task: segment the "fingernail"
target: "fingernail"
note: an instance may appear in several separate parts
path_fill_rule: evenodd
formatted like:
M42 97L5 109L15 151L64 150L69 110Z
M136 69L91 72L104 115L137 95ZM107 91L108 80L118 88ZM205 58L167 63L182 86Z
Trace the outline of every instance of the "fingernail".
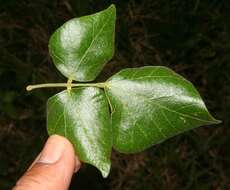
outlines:
M41 154L40 152L39 154L35 159L33 162L27 170L28 171L33 167L35 163L37 163L40 158Z
M56 135L52 135L54 136L50 136L45 145L41 153L41 155L37 162L39 163L52 164L58 161L62 155L62 154L64 150L65 144L61 138L62 137L60 137Z

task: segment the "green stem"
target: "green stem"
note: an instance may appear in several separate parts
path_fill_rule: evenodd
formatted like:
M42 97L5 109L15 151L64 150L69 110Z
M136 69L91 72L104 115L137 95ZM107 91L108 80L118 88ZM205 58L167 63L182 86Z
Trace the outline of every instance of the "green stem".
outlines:
M106 83L70 83L72 84L64 83L48 83L44 84L40 84L32 85L28 85L26 88L27 91L30 91L34 89L43 88L56 87L54 88L59 87L68 87L68 85L71 85L71 89L73 87L93 87L104 88L106 85Z

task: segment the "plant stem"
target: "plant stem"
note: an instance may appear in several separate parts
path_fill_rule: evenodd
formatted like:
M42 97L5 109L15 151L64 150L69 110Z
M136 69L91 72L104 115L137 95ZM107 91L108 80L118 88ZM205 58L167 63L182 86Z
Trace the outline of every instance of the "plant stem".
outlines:
M54 88L59 87L66 87L71 86L71 88L74 87L93 87L104 88L106 85L106 83L70 83L72 84L64 83L47 83L45 84L40 84L32 85L28 85L26 88L27 91L30 91L34 89L43 88L56 87Z
M72 79L70 77L67 82L67 89L68 93L70 93L72 86L71 85L72 83Z

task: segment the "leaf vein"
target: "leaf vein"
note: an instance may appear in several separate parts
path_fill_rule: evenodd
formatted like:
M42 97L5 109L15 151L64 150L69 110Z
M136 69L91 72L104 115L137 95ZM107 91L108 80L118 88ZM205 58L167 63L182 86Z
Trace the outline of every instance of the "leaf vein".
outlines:
M142 98L140 99L144 99L144 101L151 103L160 107L164 109L177 114L178 115L188 118L202 122L208 123L212 123L208 120L202 119L188 115L177 111L171 109L158 103L155 103L157 102L153 99L146 98L146 96L137 94L135 94L135 96L138 96ZM131 97L134 96L134 94L132 94ZM124 88L121 89L124 91ZM128 94L130 94L129 91ZM154 101L149 101L152 100Z
M77 65L76 72L78 70L82 63L89 51L92 45L104 29L110 19L110 18L112 14L111 12L107 19L103 25L100 29L99 31L95 36L95 37L91 42L89 46L86 50L79 62L78 67ZM95 22L93 19L93 24Z
M178 133L179 131L175 126L171 124L166 115L164 111L162 110L160 110L160 111L165 119L169 125L171 127L177 131Z

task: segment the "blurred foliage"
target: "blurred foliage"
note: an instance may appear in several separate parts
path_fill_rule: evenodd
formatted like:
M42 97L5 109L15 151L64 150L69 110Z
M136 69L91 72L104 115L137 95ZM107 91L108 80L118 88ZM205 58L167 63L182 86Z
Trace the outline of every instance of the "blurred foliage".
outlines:
M89 166L84 166L79 173L75 175L72 182L71 189L89 189L136 190L143 189L147 190L154 189L207 189L221 190L230 189L230 150L228 146L230 142L230 120L229 116L230 98L230 1L222 0L139 0L114 1L108 0L31 0L0 0L0 122L0 189L9 189L23 173L41 149L47 137L45 122L46 102L47 98L56 92L56 89L37 90L29 93L25 91L25 86L30 83L61 82L66 81L56 70L50 59L47 46L49 37L55 29L69 19L74 17L93 13L106 7L113 2L117 5L116 52L114 59L108 63L97 81L104 80L122 68L149 65L164 65L172 68L193 82L200 92L212 114L224 122L218 126L202 127L173 138L142 153L133 155L125 155L114 152L112 156L113 162L111 174L108 179L103 179L95 169Z

